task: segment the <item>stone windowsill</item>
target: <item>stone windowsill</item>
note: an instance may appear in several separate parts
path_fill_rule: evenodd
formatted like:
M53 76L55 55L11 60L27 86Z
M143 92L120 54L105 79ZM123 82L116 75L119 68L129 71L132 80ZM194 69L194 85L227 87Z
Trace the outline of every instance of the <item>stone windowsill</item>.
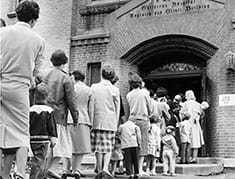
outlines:
M15 18L16 16L16 12L14 10L13 12L9 12L7 15L8 18Z

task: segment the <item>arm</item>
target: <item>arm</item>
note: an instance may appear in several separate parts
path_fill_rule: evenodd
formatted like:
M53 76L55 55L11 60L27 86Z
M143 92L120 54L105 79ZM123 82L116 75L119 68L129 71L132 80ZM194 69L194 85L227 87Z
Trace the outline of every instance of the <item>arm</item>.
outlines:
M56 122L54 114L54 112L50 112L52 113L49 113L47 121L47 128L49 136L51 143L51 147L54 147L56 145L57 131Z
M171 141L173 150L176 156L177 154L178 156L179 151L178 153L178 147L175 139L172 135L172 137Z
M118 87L117 90L116 94L117 94L114 101L116 112L116 117L117 121L119 121L120 111L120 93Z
M90 119L91 125L92 126L93 126L94 114L94 92L92 89L91 91L88 103L88 114Z
M74 124L75 126L78 122L78 115L79 115L77 110L76 107L76 103L74 93L74 87L72 82L70 78L71 77L67 77L65 80L64 85L64 89L65 99L68 105L68 107L71 113L71 115L73 119Z
M40 72L44 59L45 61L44 57L45 45L45 41L43 40L41 40L41 45L38 53L35 60L35 65L33 71L33 76L36 77L36 75Z

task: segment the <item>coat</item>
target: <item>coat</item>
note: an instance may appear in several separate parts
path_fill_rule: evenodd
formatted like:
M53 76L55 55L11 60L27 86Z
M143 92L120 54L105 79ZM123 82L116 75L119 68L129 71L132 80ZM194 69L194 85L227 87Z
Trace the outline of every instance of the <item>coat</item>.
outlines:
M180 110L180 114L182 117L182 114L189 113L190 115L189 122L191 123L192 127L192 135L191 148L200 148L203 144L204 146L204 140L202 130L200 124L200 117L202 110L200 104L194 100L189 100L185 102L184 101L182 109Z
M62 126L67 126L68 109L69 110L73 119L73 122L76 123L78 122L78 111L76 107L76 103L74 93L74 88L73 83L69 75L65 72L55 67L44 77L43 82L47 85L49 89L48 104L54 109L55 113L55 117L57 124L64 125Z
M77 109L79 112L79 119L78 123L81 124L85 124L91 126L93 122L91 120L90 116L91 114L89 110L89 106L92 104L93 100L92 95L92 91L90 87L86 86L86 84L80 81L79 81L74 84L75 95L75 100Z
M0 148L29 147L29 88L30 84L33 80L33 75L36 75L40 69L40 66L43 60L43 54L45 46L45 42L36 32L31 29L30 25L24 22L18 22L14 25L0 28L0 42L1 46L0 55L0 85L1 93L0 100L1 104L0 121Z
M92 92L92 98L94 99L91 104L89 108L89 109L91 113L91 121L93 121L93 129L99 130L116 131L119 118L120 108L120 96L119 89L113 85L112 85L110 81L103 79L100 82L91 86Z

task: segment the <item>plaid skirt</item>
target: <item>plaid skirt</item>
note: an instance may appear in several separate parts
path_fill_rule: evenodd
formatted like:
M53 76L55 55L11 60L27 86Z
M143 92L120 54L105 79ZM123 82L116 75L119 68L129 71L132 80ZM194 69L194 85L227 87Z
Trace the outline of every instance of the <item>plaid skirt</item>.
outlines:
M92 130L91 133L91 146L92 152L99 153L105 153L112 152L113 148L114 148L115 140L115 133L114 131L98 130Z

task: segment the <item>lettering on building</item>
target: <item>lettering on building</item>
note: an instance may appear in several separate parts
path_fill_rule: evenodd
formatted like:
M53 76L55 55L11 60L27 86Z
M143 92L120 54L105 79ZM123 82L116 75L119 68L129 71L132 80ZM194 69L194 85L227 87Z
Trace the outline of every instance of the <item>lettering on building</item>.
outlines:
M137 18L146 17L157 16L168 15L177 14L188 13L192 12L205 10L223 8L225 3L221 3L217 1L209 0L150 0L145 3L130 12L130 18Z

